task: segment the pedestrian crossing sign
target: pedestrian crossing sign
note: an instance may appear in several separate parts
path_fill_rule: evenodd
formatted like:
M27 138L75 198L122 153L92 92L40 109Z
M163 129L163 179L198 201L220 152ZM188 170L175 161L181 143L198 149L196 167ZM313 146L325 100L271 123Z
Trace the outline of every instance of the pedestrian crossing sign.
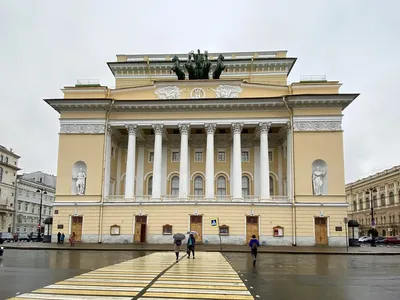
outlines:
M218 225L218 218L215 218L211 219L211 227L217 227Z

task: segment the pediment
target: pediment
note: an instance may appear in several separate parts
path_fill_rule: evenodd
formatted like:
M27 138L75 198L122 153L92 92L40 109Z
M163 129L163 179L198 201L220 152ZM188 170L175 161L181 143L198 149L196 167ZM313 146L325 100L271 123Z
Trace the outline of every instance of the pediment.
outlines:
M116 89L111 91L111 98L118 100L147 100L170 99L194 99L233 98L247 98L270 97L275 97L288 94L288 87L271 85L247 83L241 81L209 80L194 80L192 81L187 80L183 81L163 82L157 82L152 85L137 87Z

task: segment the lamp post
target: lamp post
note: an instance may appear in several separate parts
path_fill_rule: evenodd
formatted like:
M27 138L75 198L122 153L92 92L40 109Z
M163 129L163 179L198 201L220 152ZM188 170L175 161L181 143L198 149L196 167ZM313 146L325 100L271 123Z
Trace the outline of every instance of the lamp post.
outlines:
M378 190L374 187L368 189L365 195L370 195L370 207L371 213L370 211L371 217L371 228L372 226L371 232L372 238L371 245L372 247L376 247L375 238L375 226L376 224L374 216L374 212L373 197L373 193L376 193L377 191Z
M41 226L42 210L42 206L43 194L45 195L48 193L42 188L38 188L36 192L40 193L40 201L39 214L38 231L38 241L41 241Z

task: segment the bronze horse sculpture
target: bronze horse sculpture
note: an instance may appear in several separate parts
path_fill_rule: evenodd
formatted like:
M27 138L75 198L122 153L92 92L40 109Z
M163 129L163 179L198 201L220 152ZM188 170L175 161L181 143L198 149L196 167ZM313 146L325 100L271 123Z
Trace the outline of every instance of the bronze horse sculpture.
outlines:
M213 79L219 79L222 72L223 71L227 68L226 67L223 62L224 58L225 57L221 54L218 56L217 63L216 67L213 73Z
M179 57L175 55L172 60L173 64L174 63L171 69L177 76L179 81L180 80L185 80L185 74L180 65Z

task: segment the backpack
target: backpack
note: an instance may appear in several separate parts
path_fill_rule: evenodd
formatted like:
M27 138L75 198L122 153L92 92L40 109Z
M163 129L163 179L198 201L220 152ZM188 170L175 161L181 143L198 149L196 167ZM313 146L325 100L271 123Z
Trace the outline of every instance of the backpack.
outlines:
M254 239L252 245L251 249L253 250L258 248L257 245L257 241L255 240Z
M182 241L180 240L176 240L175 244L178 246L180 246L182 243Z

